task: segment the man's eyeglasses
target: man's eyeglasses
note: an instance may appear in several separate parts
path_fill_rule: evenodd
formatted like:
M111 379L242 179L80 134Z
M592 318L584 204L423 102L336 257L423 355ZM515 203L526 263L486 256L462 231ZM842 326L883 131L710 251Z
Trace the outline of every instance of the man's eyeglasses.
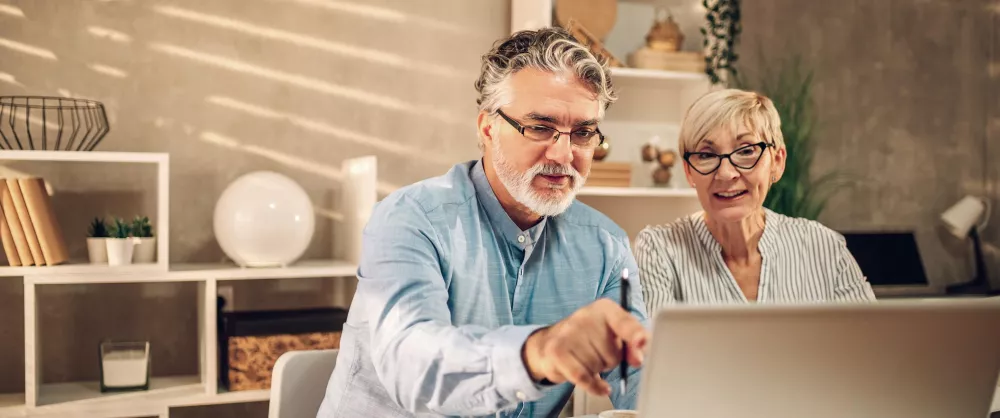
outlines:
M561 132L554 128L543 125L536 125L524 126L514 120L498 109L497 113L527 139L537 142L543 142L557 140L560 135L565 134L569 135L571 144L577 147L587 149L594 148L603 143L605 138L599 129L582 128L574 130L570 132Z
M738 148L732 152L727 154L718 154L706 152L685 152L683 157L694 170L704 175L711 174L719 168L723 159L728 159L732 165L738 168L748 170L753 168L760 160L766 148L775 146L764 142L748 145Z

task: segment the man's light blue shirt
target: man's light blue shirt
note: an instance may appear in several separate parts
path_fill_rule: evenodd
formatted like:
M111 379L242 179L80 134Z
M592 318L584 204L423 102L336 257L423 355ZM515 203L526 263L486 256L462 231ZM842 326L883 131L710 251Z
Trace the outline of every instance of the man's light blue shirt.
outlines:
M530 333L543 326L554 324L601 297L619 299L621 270L629 269L632 313L645 323L646 316L636 266L627 235L606 216L577 201L562 214L544 219L524 232L506 214L489 185L480 160L455 165L447 174L399 189L377 205L365 229L356 291L342 337L339 357L317 417L322 418L448 416L556 417L574 390L570 383L548 386L533 382L522 361L521 348ZM611 399L616 408L635 408L639 370L630 369L628 393L620 393L617 370L603 375L612 387Z

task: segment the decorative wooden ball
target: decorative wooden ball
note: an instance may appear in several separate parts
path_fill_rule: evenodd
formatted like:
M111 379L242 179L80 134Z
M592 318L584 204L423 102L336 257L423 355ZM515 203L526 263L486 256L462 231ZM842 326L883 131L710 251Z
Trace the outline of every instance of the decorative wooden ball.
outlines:
M667 168L672 167L676 160L677 154L672 150L667 151L661 151L658 156L658 161L661 167Z
M646 162L651 162L657 159L659 151L656 147L651 144L644 144L641 150L642 160Z
M665 185L669 183L671 178L671 173L669 169L662 167L658 167L653 173L653 178L654 184L659 185Z
M594 152L593 159L597 161L601 161L606 158L610 150L610 144L606 141L595 148Z

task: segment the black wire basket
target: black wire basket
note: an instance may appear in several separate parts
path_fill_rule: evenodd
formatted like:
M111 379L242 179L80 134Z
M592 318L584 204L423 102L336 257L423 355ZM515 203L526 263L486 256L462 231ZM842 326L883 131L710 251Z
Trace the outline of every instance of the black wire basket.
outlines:
M86 151L92 151L110 130L104 105L97 101L82 99L58 97L26 96L2 96L0 100L0 149L13 150Z

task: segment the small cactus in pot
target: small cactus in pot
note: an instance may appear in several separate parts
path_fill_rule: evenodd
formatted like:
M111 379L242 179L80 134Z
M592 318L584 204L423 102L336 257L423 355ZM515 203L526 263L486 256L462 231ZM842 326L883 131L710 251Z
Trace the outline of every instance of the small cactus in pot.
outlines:
M107 246L106 241L110 236L105 219L102 217L95 217L91 222L88 229L87 245L88 251L88 257L91 264L104 264L108 262L107 253Z

